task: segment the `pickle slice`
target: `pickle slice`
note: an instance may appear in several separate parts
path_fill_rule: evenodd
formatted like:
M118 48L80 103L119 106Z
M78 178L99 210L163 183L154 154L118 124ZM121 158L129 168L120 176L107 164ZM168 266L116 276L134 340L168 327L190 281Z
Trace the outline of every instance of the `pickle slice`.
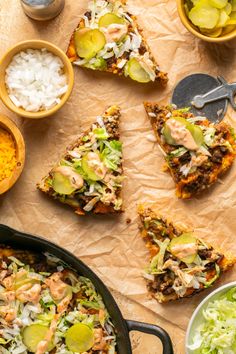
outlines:
M217 28L218 27L224 27L229 19L229 17L225 10L220 10L220 15L219 20L217 24ZM223 28L219 28L221 29Z
M75 324L67 330L65 337L65 340L67 348L71 351L77 353L81 353L86 352L90 349L91 349L94 344L94 338L93 331L90 327L86 325L81 323L76 323L78 324Z
M52 185L53 188L55 192L60 193L58 194L68 195L72 194L76 189L71 183L69 177L65 176L58 172L54 172L53 176Z
M235 26L233 25L228 25L224 27L222 32L222 36L223 35L227 34L231 32L235 29Z
M217 28L212 30L208 30L200 28L201 33L210 37L218 37L220 36L222 32L222 28Z
M231 12L231 13L229 17L229 19L226 23L226 25L235 25L236 23L236 11L235 11Z
M224 8L227 4L228 0L209 0L209 4L214 7L220 9Z
M74 36L76 51L79 57L89 60L94 57L95 57L98 52L105 46L106 42L106 40L104 35L100 30L96 29L88 29L86 28L82 29L76 30Z
M30 352L34 353L37 351L37 347L40 342L45 339L45 337L49 329L48 327L43 325L37 324L32 324L24 329L22 334L23 338L23 342ZM52 340L48 344L47 351L51 351L55 346Z
M99 27L107 27L112 24L123 24L125 23L124 19L120 17L113 13L108 13L104 15L99 19Z
M171 135L171 131L167 124L165 124L163 129L163 133L166 143L172 145L177 145L175 141L172 137ZM179 122L185 126L187 126L189 124L186 119L185 119L181 117L174 117L171 119L174 119Z
M201 146L203 144L204 140L204 138L202 130L199 126L193 124L189 124L185 127L189 130L193 137L195 142L198 146Z
M199 1L196 6L195 6L190 10L189 14L189 18L194 25L203 28L209 29L213 29L216 25L219 20L219 11L218 9L211 6L206 2L201 0L199 0Z
M83 156L82 161L82 168L83 170L90 180L95 181L101 180L101 179L89 165L88 160L88 154L87 154Z
M151 79L149 75L142 67L136 58L133 58L129 60L125 67L125 74L135 81L142 83L147 83L151 81Z
M204 141L204 138L202 130L199 126L189 123L187 120L181 117L175 117L171 118L176 120L185 126L190 132L194 139L195 143L199 146L201 146ZM163 130L163 134L166 142L171 145L178 145L172 137L170 128L169 128L167 124L165 124Z
M226 6L221 10L224 10L228 16L229 15L230 15L231 12L236 10L236 5L234 10L233 8L233 2L231 6L231 3L227 3Z
M236 11L236 0L232 0L232 11Z
M169 249L172 254L178 258L183 262L188 264L193 263L197 255L196 240L196 238L190 233L183 233L181 236L173 238L170 243L169 245ZM189 255L182 257L178 257L181 253L182 250L183 255L185 251L185 253L189 253ZM186 245L190 245L189 246L188 250L186 249ZM181 251L181 247L182 245L182 249Z

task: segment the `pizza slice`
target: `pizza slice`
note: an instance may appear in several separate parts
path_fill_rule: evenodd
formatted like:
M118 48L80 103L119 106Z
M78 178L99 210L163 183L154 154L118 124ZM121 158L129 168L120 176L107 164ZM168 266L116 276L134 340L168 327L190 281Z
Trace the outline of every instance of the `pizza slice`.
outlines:
M93 124L91 128L80 136L73 145L68 148L65 154L61 159L43 180L38 185L38 189L63 203L70 205L78 215L84 215L88 213L100 214L115 213L120 213L122 210L121 187L123 179L122 172L122 144L119 139L119 129L120 109L116 106L110 106L104 114L104 115L97 118L97 122Z
M171 221L160 215L155 206L151 205L140 205L138 210L141 220L141 234L150 252L151 259L148 267L144 275L147 280L148 289L151 295L160 303L191 296L213 285L220 275L234 265L236 259L229 254L225 254L220 250L215 249L204 241L196 237L193 232L173 224Z
M236 151L236 142L233 128L223 121L217 124L211 123L207 118L199 116L195 117L192 113L190 113L188 108L178 109L171 105L165 107L150 103L144 103L148 115L151 121L152 126L156 135L157 141L165 157L167 164L167 168L170 172L176 185L176 193L178 197L183 199L190 198L196 194L204 190L216 182L219 176L225 172L232 164L234 160Z
M126 8L126 1L110 0L94 0L89 2L88 10L81 19L71 38L69 46L67 50L67 55L73 64L90 69L104 71L119 75L125 75L136 81L143 83L158 81L164 86L167 82L167 74L161 72L137 24L136 17L130 14Z

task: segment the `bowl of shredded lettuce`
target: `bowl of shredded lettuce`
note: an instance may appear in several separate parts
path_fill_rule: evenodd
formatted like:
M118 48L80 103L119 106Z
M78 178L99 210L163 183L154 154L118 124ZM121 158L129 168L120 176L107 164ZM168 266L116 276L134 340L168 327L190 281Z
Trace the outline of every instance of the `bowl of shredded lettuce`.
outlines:
M186 354L232 354L236 353L236 282L231 282L217 289L204 299L195 310L189 324L186 335Z

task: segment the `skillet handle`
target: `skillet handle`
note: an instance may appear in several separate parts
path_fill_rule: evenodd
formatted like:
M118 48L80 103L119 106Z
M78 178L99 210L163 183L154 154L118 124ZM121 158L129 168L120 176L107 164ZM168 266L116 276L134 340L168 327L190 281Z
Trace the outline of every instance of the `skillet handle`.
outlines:
M151 334L156 336L161 340L163 347L163 354L174 354L172 343L169 335L165 330L158 326L150 324L134 321L130 320L126 320L127 325L129 332L132 331L139 331L144 333Z

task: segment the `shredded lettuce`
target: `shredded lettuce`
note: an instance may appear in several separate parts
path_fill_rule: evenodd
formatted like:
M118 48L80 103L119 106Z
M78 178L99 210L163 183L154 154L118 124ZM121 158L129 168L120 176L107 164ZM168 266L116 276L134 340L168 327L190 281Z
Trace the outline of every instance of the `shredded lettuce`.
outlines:
M84 63L84 67L94 70L105 70L107 66L106 60L101 57L99 58L94 58L94 59L93 63L89 63L89 62L85 64Z
M204 283L204 287L207 288L209 287L219 278L220 274L220 268L216 263L215 266L216 273L214 277L208 281L202 282Z
M158 274L163 273L163 269L162 268L163 266L165 253L170 242L170 240L169 239L165 239L163 242L156 240L160 249L159 250L158 254L152 259L148 273L151 274Z
M203 319L203 323L199 325L193 338L192 344L187 347L192 351L193 354L232 354L236 353L236 287L234 287L217 299L209 303L206 309L202 311Z
M112 170L117 170L119 163L120 165L121 159L122 144L120 141L116 140L111 140L113 141L105 141L105 147L102 151L101 154L101 158L106 166L108 168Z
M188 150L186 148L182 147L176 149L172 151L171 151L169 155L171 155L175 157L179 157L185 154Z

